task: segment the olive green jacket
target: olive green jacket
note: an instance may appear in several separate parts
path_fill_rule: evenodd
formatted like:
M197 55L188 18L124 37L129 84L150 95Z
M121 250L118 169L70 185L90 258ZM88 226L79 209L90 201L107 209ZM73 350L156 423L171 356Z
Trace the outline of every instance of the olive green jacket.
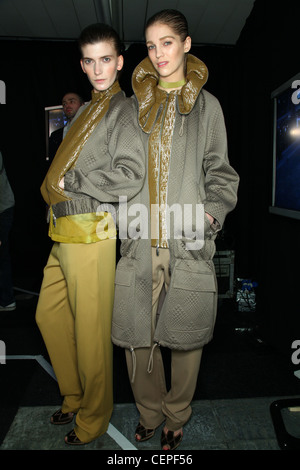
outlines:
M182 229L179 222L180 217L175 217L178 223L171 224L169 242L171 283L160 311L154 335L154 342L173 349L188 350L200 348L212 338L216 315L217 299L217 286L213 260L217 232L222 228L226 215L236 206L239 177L228 161L226 131L222 111L218 101L212 94L202 89L207 77L206 66L197 58L189 56L188 65L187 82L177 100L176 118L173 135L168 184L168 206L184 210L194 208L188 222L193 232ZM112 339L115 344L127 348L152 347L151 333L152 279L151 242L149 234L150 221L149 212L142 208L149 207L149 194L147 176L142 191L128 203L127 212L120 209L120 225L122 226L122 214L127 213L127 238L123 235L121 250L122 257L117 266L115 285L115 299L112 328ZM135 92L138 114L145 151L147 152L149 135L158 114L163 111L157 105L153 114L155 89L158 77L148 58L140 63L133 75L133 87ZM193 246L193 233L197 241L197 226L202 234L202 245L197 244ZM212 226L203 211L212 215L214 219ZM196 212L202 216L197 221Z
M91 241L98 241L103 238L104 232L97 224L98 219L102 223L101 211L105 211L115 216L120 196L125 197L129 200L139 192L143 184L145 175L145 155L142 149L141 139L132 98L126 98L124 92L121 91L111 97L107 111L84 144L74 164L72 160L73 156L71 151L69 157L72 166L68 162L64 165L71 168L65 173L59 159L54 159L51 166L57 167L57 174L61 173L64 178L64 191L57 188L48 185L52 190L51 197L56 198L54 203L46 198L46 202L51 203L51 213L49 234L54 241L81 242L79 226L72 223L72 216L96 214L95 220L87 220L82 231L84 240ZM90 103L81 107L72 123L80 122L81 116ZM108 230L107 235L111 232L115 237L115 230ZM55 189L61 200L56 202L57 198ZM49 194L45 189L43 194ZM45 181L42 187L46 188Z

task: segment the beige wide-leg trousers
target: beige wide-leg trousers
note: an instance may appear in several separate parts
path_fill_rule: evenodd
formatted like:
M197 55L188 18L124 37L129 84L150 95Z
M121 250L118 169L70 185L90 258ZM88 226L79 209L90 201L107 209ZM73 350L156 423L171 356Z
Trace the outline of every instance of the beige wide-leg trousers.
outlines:
M191 403L195 391L202 354L202 349L187 351L181 351L171 350L171 387L167 392L163 361L159 347L154 347L153 352L153 364L150 372L148 372L149 361L152 348L140 348L135 350L136 363L135 378L131 384L137 407L140 414L140 423L148 429L156 428L166 419L166 427L173 432L179 429L189 420L191 413ZM154 331L160 294L163 288L167 290L170 284L169 261L169 249L160 249L158 257L155 248L152 248L152 276L153 282L152 305L152 336ZM129 376L131 379L133 371L131 351L126 350L126 357Z
M89 442L107 431L113 407L113 400L111 324L114 290L116 239L109 239L89 244L76 244L54 243L45 270L36 315L36 320L46 345L59 386L63 399L62 412L77 412L75 430L80 441Z

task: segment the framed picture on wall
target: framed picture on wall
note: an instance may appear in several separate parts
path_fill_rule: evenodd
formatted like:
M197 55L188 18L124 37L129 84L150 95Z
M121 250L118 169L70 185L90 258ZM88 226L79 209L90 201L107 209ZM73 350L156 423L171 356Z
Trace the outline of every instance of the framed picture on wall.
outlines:
M272 188L272 204L269 209L271 213L297 219L300 219L300 118L300 73L291 78L271 93L271 98L273 102L273 165Z
M46 145L46 160L49 160L49 138L52 133L53 132L63 127L67 124L67 119L64 114L62 105L56 105L58 106L45 107L45 123Z

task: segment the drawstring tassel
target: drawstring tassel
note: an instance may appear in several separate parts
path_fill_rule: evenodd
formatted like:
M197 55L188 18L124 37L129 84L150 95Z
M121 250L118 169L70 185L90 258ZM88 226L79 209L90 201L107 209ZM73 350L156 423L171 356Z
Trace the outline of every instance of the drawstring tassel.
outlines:
M136 372L136 355L134 350L135 349L131 347L130 350L132 357L132 370L133 368L132 374L131 383L134 383ZM151 351L149 359L147 371L150 374L152 372L153 368L153 358L155 347L160 345L159 344L158 342L155 342L151 349Z
M136 371L136 357L135 352L133 348L130 348L130 349L132 356L132 361L133 371L131 381L131 383L134 383Z
M153 347L152 347L150 356L148 365L147 372L150 374L152 372L153 368L153 356L155 347L158 346L158 342L154 343Z

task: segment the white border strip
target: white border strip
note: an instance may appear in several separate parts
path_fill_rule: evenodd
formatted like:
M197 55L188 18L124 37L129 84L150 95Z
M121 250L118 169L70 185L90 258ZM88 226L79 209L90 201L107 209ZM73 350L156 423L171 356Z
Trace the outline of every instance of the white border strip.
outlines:
M10 356L6 356L5 359L10 360L36 360L41 366L53 379L57 381L55 374L51 365L45 360L43 356L39 355L12 355ZM137 448L122 434L110 423L109 424L107 434L120 446L122 450L137 450Z

